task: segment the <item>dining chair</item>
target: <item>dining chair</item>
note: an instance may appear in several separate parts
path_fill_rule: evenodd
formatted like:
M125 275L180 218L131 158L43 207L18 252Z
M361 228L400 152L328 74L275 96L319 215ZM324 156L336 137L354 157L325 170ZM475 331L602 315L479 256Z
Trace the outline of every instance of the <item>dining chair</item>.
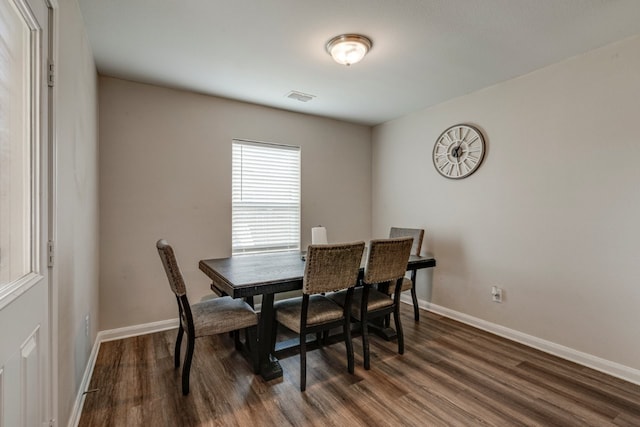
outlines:
M407 237L413 237L413 243L410 254L419 256L421 251L424 234L424 229L405 228L391 227L389 236L390 238ZM401 288L403 292L410 289L414 310L414 317L415 321L419 321L419 308L415 286L416 280L416 272L414 269L411 273L411 278L404 277ZM395 285L390 285L388 289L389 295L394 295Z
M364 241L346 244L318 245L312 245L308 247L303 280L302 297L280 300L274 304L275 320L274 334L277 333L278 323L298 334L300 343L300 391L306 391L306 338L308 334L315 333L319 340L320 333L335 328L342 326L347 354L348 373L354 374L354 359L351 335L351 318L347 306L342 307L326 297L323 293L344 290L346 301L350 302L356 285L365 245Z
M177 262L173 249L163 238L157 241L156 246L168 278L170 287L176 297L178 306L179 320L178 334L175 346L174 362L176 370L180 365L180 354L182 339L185 332L187 336L187 347L182 372L182 393L186 396L189 392L189 378L196 338L226 333L246 329L248 338L246 342L251 360L254 373L258 373L257 330L258 315L245 301L227 296L204 300L190 305L187 295L185 283ZM238 348L238 340L235 347Z
M407 267L413 240L414 239L410 237L392 239L379 239L370 241L369 253L361 286L354 291L351 303L344 292L337 292L327 296L343 307L350 307L351 315L361 326L362 330L364 366L366 370L370 370L370 359L368 325L370 321L379 318L384 318L393 313L398 343L398 354L404 354L404 337L400 317L400 301L401 283ZM394 297L374 289L372 285L385 285L389 283L395 284Z

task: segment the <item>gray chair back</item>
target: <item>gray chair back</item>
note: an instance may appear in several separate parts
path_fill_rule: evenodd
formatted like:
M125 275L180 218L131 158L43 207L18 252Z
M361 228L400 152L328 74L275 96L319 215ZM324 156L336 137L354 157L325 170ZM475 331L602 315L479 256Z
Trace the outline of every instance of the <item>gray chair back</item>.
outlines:
M173 249L163 238L157 241L156 246L168 278L171 289L178 298L186 294L186 288L184 280L179 268Z
M318 245L310 245L307 252L305 269L303 280L303 294L313 294L336 291L352 287L356 285L365 245L363 241L346 244Z
M389 236L390 238L409 237L413 237L413 244L411 250L411 254L419 256L420 254L423 241L424 233L424 229L407 228L391 227Z
M365 270L364 283L371 284L381 283L398 280L405 275L413 241L412 236L392 239L377 239L370 242L369 254Z

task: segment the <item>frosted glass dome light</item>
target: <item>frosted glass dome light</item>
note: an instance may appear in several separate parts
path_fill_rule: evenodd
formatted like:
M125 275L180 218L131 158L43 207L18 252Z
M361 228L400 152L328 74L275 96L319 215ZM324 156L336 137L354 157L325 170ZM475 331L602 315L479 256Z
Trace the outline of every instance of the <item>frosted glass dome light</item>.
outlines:
M337 63L349 66L358 62L363 59L363 58L372 47L372 43L370 39L364 36L355 34L343 34L333 38L327 43L326 48L327 51Z

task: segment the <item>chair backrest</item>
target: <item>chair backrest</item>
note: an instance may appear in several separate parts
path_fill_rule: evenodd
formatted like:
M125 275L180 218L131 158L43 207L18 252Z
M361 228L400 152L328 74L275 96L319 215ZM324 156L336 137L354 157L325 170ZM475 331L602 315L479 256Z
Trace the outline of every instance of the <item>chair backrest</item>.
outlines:
M352 287L356 285L365 245L363 241L353 243L343 244L321 245L310 245L307 251L306 262L303 281L303 294L312 294L335 291Z
M413 237L404 237L400 238L372 240L370 243L369 254L365 270L364 283L371 284L382 283L400 279L405 275L413 241Z
M178 297L182 296L186 294L186 288L184 280L179 268L173 249L163 238L157 241L156 246L168 278L171 289L175 294Z
M413 237L413 244L411 250L411 254L419 256L421 251L424 234L424 229L404 228L395 227L391 227L389 237L390 238L409 237Z

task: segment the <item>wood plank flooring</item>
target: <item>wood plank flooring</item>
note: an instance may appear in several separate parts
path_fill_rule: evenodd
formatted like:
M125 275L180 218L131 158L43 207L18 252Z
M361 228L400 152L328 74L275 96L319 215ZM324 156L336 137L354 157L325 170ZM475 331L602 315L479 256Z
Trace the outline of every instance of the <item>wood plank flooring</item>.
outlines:
M334 344L307 353L307 392L299 392L299 358L297 354L281 360L284 378L267 382L252 374L248 361L234 350L233 340L227 336L197 339L191 374L191 394L184 398L181 393L180 370L173 369L173 352L176 330L102 343L89 389L99 389L87 395L79 426L456 426L640 426L640 387L624 381L552 356L423 310L420 323L413 322L411 306L402 305L406 350L403 356L396 354L398 344L371 337L371 371L362 369L361 338L355 338L356 375L347 374L344 344Z

